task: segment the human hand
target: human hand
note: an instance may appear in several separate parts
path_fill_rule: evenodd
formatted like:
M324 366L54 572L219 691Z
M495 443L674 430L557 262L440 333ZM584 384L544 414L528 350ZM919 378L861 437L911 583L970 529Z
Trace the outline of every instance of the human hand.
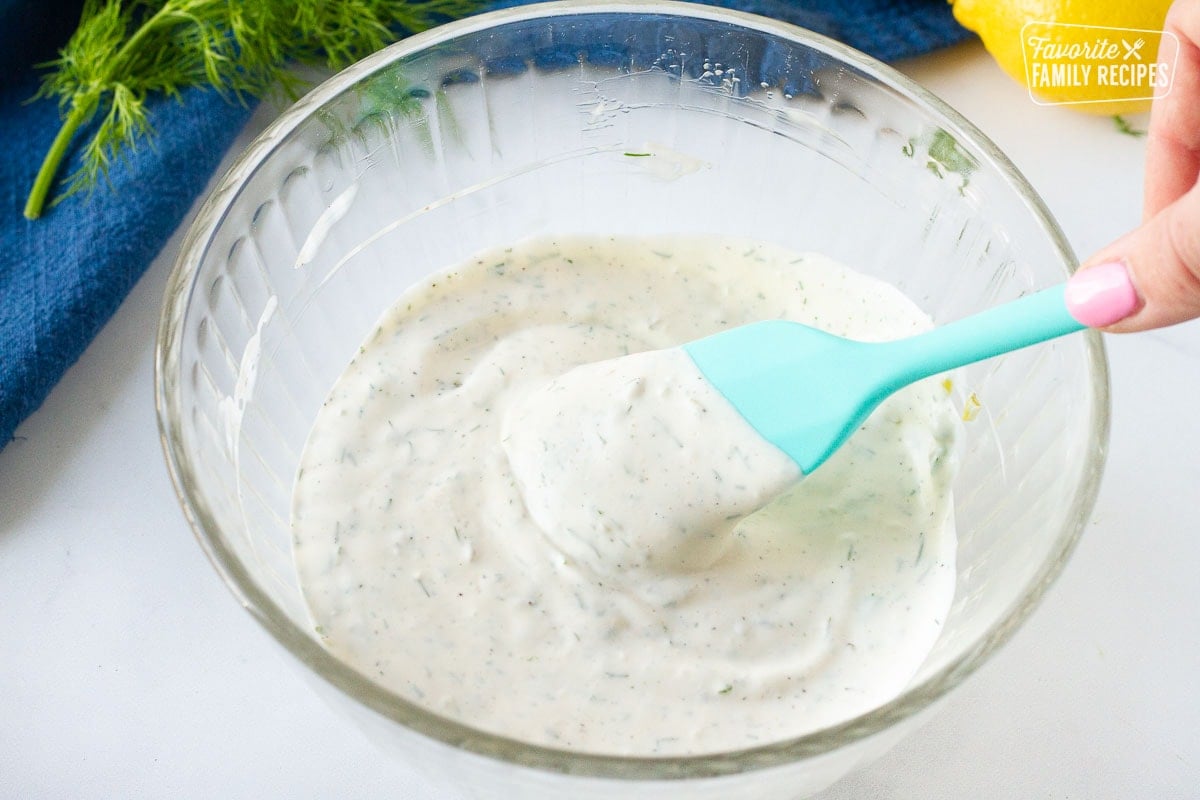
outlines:
M1200 99L1200 1L1176 0L1169 12L1163 29L1178 36L1179 54L1171 92L1154 100L1148 136L1142 225L1093 255L1067 283L1066 300L1069 312L1084 324L1114 332L1129 332L1157 328L1200 317Z

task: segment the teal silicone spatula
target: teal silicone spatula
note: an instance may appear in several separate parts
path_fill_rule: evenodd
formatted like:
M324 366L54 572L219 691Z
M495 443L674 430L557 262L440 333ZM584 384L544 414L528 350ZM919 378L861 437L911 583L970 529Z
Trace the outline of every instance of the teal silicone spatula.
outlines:
M920 379L1084 329L1067 310L1064 300L1064 285L1059 285L915 336L883 343L851 341L798 323L780 320L760 322L724 331L683 346L705 377L762 436L793 459L805 475L812 472L833 454L862 424L873 410L893 392Z

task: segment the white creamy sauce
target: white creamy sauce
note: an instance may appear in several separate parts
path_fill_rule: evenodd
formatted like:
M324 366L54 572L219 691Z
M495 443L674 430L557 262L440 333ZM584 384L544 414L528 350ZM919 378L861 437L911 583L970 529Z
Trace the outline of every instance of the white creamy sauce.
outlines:
M234 388L232 394L221 397L218 404L218 413L224 429L226 445L236 464L240 451L241 428L248 400L253 396L257 378L261 353L263 331L273 316L278 304L278 298L271 294L266 302L255 327L255 331L248 339L239 362Z
M682 348L642 352L577 367L528 394L511 408L502 427L502 442L531 517L558 549L599 575L645 568L664 573L712 568L728 551L735 540L729 533L744 516L757 511L801 477L793 460L761 437L707 380Z
M666 348L736 325L769 318L789 318L860 340L887 340L928 328L929 320L897 290L816 255L801 255L744 240L683 238L538 240L490 253L410 289L381 322L329 394L307 442L293 496L294 561L317 629L328 649L370 678L429 709L486 730L541 744L595 752L659 755L721 751L797 736L861 714L900 693L934 644L952 599L955 543L950 492L956 418L938 381L916 384L886 400L854 437L819 470L799 481L795 465L756 434L684 360L665 370L663 357L606 360ZM571 459L611 458L610 481L583 483Z

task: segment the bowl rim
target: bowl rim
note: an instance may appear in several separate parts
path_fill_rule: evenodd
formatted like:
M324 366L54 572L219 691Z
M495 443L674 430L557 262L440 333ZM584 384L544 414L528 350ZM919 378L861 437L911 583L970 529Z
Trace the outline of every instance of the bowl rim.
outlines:
M724 23L800 43L848 64L932 112L942 127L972 144L1018 195L1059 253L1067 275L1078 265L1067 238L1028 181L988 137L936 96L895 69L837 41L786 22L720 7L665 0L557 0L492 11L447 23L402 40L346 68L311 90L263 130L221 177L189 227L167 283L157 334L154 365L155 403L160 443L178 502L203 551L239 602L269 634L310 670L357 703L417 733L450 746L509 763L558 773L618 779L673 779L715 777L777 767L820 756L885 731L923 711L971 675L1019 628L1063 569L1088 520L1098 492L1108 445L1110 414L1109 381L1104 345L1097 331L1085 332L1085 358L1093 378L1090 393L1095 412L1083 469L1055 546L1023 591L988 631L940 670L880 706L845 722L778 742L724 752L674 756L609 755L548 747L485 731L427 710L377 685L331 655L299 627L253 580L228 545L204 498L199 495L183 441L178 375L184 320L207 250L246 178L314 111L372 72L429 47L498 26L537 19L581 15L653 14Z

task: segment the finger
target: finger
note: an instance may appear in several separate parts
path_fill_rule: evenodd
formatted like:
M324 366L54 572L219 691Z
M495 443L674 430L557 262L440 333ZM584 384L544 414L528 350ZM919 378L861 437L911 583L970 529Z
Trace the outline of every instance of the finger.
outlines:
M1079 322L1113 332L1129 332L1161 327L1200 317L1200 186L1194 186L1188 192L1133 231L1100 251L1067 282L1066 297L1068 310Z
M1176 45L1166 33L1174 34L1178 42L1178 58L1168 93L1156 100L1152 108L1147 147L1143 219L1147 220L1178 199L1195 185L1200 171L1200 3L1195 0L1177 0L1168 13L1160 46L1159 60L1170 62Z

